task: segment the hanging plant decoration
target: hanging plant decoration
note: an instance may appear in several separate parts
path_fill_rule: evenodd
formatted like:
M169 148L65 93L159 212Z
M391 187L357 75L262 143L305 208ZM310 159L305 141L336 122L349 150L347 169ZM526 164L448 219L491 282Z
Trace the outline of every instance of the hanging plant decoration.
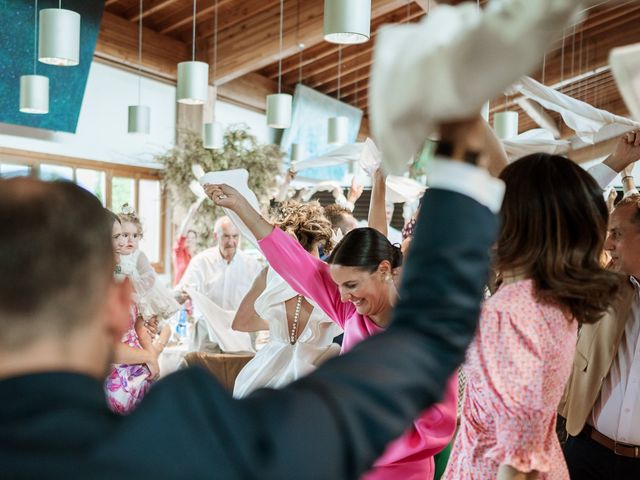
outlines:
M164 154L156 157L156 161L164 165L162 180L175 208L182 213L197 199L189 185L195 179L192 166L199 165L206 172L243 168L249 172L249 187L256 195L262 206L268 205L270 195L276 187L276 179L283 154L277 146L260 144L254 136L250 134L246 125L240 124L228 126L224 135L224 145L222 149L212 150L204 149L201 137L193 132L180 132L181 142ZM199 208L193 220L193 227L198 233L203 246L210 243L212 230L216 219L223 215L223 211L207 198Z

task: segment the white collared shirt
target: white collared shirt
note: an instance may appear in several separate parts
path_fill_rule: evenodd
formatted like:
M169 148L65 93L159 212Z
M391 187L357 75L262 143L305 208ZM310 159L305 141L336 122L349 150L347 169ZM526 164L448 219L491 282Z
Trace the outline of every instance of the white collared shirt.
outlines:
M625 330L608 375L603 382L599 397L595 404L591 414L591 424L601 433L616 441L638 446L640 445L640 283L633 277L629 277L636 291L629 316L626 323Z
M221 255L218 246L203 251L193 257L176 289L181 290L190 287L204 294L220 307L227 310L236 310L252 285L261 268L260 264L254 259L238 249L231 262L227 262Z

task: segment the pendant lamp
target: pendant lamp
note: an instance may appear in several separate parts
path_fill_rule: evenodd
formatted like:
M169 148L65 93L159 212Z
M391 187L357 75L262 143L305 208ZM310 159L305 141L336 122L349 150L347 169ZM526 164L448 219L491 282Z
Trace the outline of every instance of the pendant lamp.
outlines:
M74 11L62 9L62 2L60 0L58 8L42 9L39 14L39 61L43 63L59 66L74 66L79 64L80 24L80 15Z
M204 124L203 146L207 149L222 149L224 145L224 126L219 122L215 121L213 122Z
M324 38L327 42L339 44L356 44L368 42L370 36L371 0L325 0L324 5Z
M207 99L208 81L208 64L204 62L195 61L195 43L196 21L196 0L193 0L193 7L192 46L192 60L179 63L177 70L177 101L184 104L199 105L205 103Z
M512 138L518 136L518 112L514 111L504 111L494 113L494 129L497 136L502 140Z
M341 145L348 143L348 133L349 125L347 117L339 115L328 119L328 144ZM337 89L337 100L340 101L341 95L341 74L342 52L342 47L339 47L338 52L338 66Z
M224 145L224 126L219 122L215 121L215 110L217 98L214 98L213 109L213 122L208 122L204 124L203 141L203 146L207 149L222 149ZM218 22L218 1L216 0L214 6L215 10L214 17L213 65L213 80L215 85L217 70L217 44Z
M267 126L280 129L289 128L291 124L292 102L292 95L281 93L282 69L283 30L283 21L284 15L283 0L280 0L280 26L279 37L280 41L279 50L279 64L278 87L278 94L267 95Z
M128 133L133 134L144 134L146 135L150 133L150 108L147 106L141 105L141 77L142 55L142 29L143 7L143 0L140 0L139 5L138 45L138 104L129 106L128 109Z
M44 114L48 113L49 107L49 80L47 76L37 75L37 41L38 23L37 19L38 11L38 2L35 0L34 5L34 36L33 47L34 51L33 58L33 75L22 75L20 78L20 104L19 108L20 112L32 114Z
M303 160L304 154L304 149L302 144L295 143L291 143L291 153L290 158L291 162L295 162Z
M348 118L344 116L338 116L329 118L328 123L328 143L335 145L342 145L348 143L348 129L349 127Z

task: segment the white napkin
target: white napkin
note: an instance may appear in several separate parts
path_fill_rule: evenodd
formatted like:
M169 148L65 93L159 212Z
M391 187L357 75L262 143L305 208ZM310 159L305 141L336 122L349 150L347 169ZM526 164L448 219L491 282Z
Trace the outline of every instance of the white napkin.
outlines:
M575 99L552 88L544 85L529 77L523 77L513 88L525 96L534 100L547 109L560 113L564 121L576 134L581 140L588 144L593 144L603 140L618 136L626 132L640 127L640 124L624 117L613 114L605 110L599 109L585 102Z
M225 184L230 186L237 190L241 195L247 199L252 207L258 212L260 212L259 203L256 196L248 186L248 171L245 169L230 170L207 173L199 179L201 185L212 184ZM254 246L259 249L258 243L255 237L235 213L229 209L223 208L224 212L231 220L245 238Z
M381 148L385 171L399 175L406 171L408 162L440 122L471 117L478 113L488 99L496 97L519 78L539 65L549 44L558 38L571 20L577 20L580 7L596 3L596 0L494 0L483 10L478 10L476 4L466 3L453 7L442 5L436 8L420 23L384 27L378 31L370 84L369 109L373 138Z
M510 160L515 160L527 155L540 152L550 154L564 154L570 149L571 143L567 140L557 140L550 131L543 129L531 129L513 138L502 140L503 145Z

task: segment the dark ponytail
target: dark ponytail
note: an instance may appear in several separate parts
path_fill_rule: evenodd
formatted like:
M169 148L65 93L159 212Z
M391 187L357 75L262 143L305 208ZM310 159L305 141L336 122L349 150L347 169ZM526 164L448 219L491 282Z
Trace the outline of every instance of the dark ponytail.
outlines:
M402 254L399 246L392 245L387 238L377 230L372 228L357 228L349 232L336 246L327 260L328 263L343 266L363 268L370 273L375 272L382 261L387 260L391 265L392 269L402 266Z

